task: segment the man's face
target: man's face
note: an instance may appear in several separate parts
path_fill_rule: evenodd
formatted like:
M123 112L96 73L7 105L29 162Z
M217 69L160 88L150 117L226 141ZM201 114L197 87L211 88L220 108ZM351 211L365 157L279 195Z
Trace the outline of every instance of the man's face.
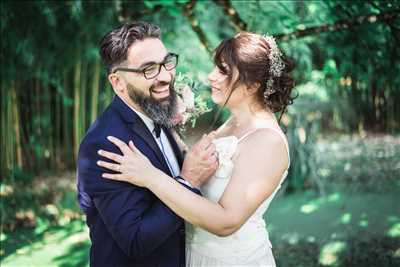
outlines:
M175 113L176 97L174 88L175 68L167 71L163 65L158 75L146 75L142 72L137 73L118 71L118 75L124 80L125 92L134 105L139 108L157 123L170 127L170 120ZM156 38L148 38L144 40L135 42L129 49L127 60L123 67L135 69L147 69L146 73L157 73L159 68L157 64L164 62L168 58L169 54L162 42Z

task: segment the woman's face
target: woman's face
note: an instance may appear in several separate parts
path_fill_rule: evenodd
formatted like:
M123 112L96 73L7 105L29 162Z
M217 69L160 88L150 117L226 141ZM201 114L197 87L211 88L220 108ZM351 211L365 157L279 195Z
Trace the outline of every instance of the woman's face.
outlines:
M226 67L226 70L222 70L217 66L215 66L211 73L208 76L208 80L211 87L212 96L211 94L211 96L214 103L221 106L224 105L225 102L231 90L229 85L229 80L227 72L230 71L226 65L223 66Z

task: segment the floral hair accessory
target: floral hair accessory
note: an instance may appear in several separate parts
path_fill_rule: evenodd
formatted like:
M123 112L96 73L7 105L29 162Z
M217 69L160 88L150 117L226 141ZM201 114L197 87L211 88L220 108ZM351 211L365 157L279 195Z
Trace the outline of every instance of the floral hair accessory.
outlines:
M282 59L282 54L280 50L277 45L274 37L269 35L264 35L263 37L267 43L269 47L269 52L268 56L269 62L269 69L267 69L267 74L266 89L264 93L264 97L265 99L270 98L268 97L276 92L276 91L277 90L273 89L274 78L276 77L280 77L282 74L283 70L285 67L285 65Z

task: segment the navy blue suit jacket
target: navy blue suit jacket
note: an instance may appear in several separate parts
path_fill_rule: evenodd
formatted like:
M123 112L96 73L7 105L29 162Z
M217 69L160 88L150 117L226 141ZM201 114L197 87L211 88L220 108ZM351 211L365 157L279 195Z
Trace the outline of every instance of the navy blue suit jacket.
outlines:
M185 242L184 221L159 200L152 192L147 189L135 186L128 183L110 180L101 177L102 173L109 171L97 165L96 161L100 159L97 150L102 149L121 154L118 148L105 138L110 135L114 136L126 142L132 140L137 148L148 157L154 166L171 176L169 169L161 152L152 135L139 116L126 105L119 97L115 96L112 102L89 129L80 146L78 161L77 177L78 201L87 218L87 224L90 229L91 248L90 255L90 266L121 266L176 267L185 265ZM182 155L175 141L168 130L164 128L176 155L180 166L183 160Z

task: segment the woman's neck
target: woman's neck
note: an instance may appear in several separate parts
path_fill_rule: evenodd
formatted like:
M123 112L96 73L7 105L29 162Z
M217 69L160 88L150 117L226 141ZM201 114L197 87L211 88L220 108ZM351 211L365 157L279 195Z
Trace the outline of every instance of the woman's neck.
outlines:
M236 127L251 127L251 125L257 125L259 121L272 120L276 121L274 114L271 112L264 109L260 107L256 107L253 105L247 105L243 104L233 108L230 108L230 112L232 113L233 121Z

